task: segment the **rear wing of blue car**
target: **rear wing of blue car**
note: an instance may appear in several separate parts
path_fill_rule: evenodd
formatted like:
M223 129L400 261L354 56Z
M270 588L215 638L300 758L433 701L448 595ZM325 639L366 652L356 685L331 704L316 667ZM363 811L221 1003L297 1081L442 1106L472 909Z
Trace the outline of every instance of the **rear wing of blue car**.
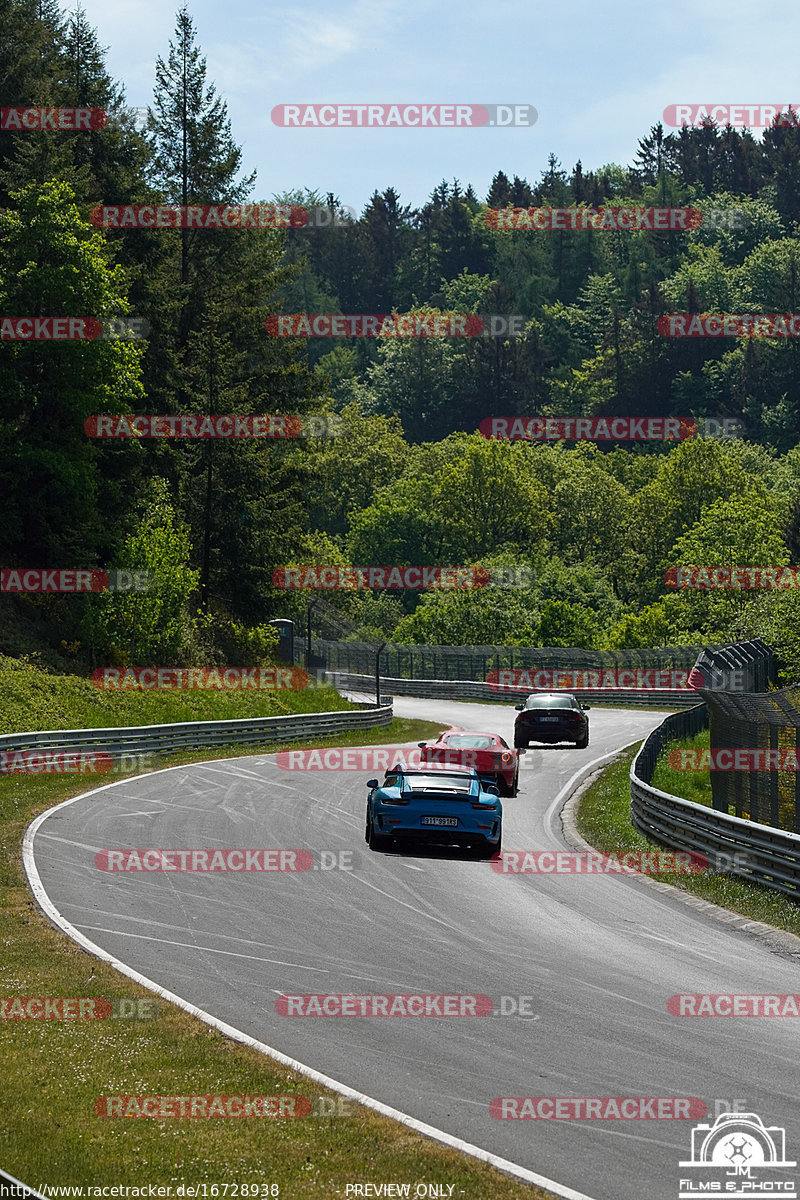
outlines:
M471 786L452 787L440 786L407 786L404 779L400 786L401 803L408 803L413 799L424 799L468 802L474 807L480 807L488 803L493 803L499 792L494 781L481 781L480 789L476 795L471 785L471 780L465 778L464 783Z

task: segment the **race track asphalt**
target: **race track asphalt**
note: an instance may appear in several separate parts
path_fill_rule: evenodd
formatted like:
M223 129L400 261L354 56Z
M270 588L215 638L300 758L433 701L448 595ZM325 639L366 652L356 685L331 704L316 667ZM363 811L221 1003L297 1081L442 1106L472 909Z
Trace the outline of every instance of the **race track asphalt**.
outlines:
M446 849L369 852L363 838L367 771L285 771L269 753L143 775L97 791L47 816L33 840L36 867L52 904L86 937L147 977L231 1025L388 1105L599 1200L676 1200L691 1142L691 1120L498 1120L489 1115L490 1100L502 1097L699 1097L713 1122L718 1101L732 1100L786 1131L787 1158L800 1158L797 1018L679 1018L668 1013L667 998L676 993L800 993L800 958L773 952L755 938L636 880L614 875L504 875L468 853ZM535 748L526 755L519 796L505 800L504 850L564 849L559 813L564 785L585 765L646 735L665 714L594 707L589 748ZM278 996L310 993L488 994L499 1009L502 997L528 997L529 1016L441 1017L287 1017L275 1011ZM104 872L94 862L103 848L161 848L291 848L311 851L315 869L301 872ZM510 739L514 707L397 698L394 713L470 728L492 728ZM318 869L322 850L327 862L338 861L352 869ZM769 1177L786 1180L797 1173L775 1168Z

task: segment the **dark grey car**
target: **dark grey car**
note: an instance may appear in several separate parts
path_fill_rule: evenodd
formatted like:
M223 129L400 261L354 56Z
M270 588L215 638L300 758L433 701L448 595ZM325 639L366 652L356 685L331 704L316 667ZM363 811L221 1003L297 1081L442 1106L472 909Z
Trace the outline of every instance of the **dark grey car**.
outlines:
M515 722L514 743L515 749L527 749L531 741L542 742L550 744L565 741L572 742L578 748L588 747L589 735L588 706L581 705L574 695L563 693L536 693L529 696L524 704L515 705L518 715Z

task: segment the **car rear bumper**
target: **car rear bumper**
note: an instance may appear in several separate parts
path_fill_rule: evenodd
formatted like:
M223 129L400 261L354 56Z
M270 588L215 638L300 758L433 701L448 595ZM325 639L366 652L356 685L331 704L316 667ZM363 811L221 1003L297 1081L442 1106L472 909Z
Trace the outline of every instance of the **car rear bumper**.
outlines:
M582 725L568 727L560 726L547 727L538 725L530 727L516 727L515 732L515 741L523 741L527 740L548 743L548 744L562 741L575 742L580 740L586 735L587 727Z
M422 844L439 845L498 845L501 839L499 835L493 836L488 836L483 832L471 832L463 830L429 827L389 827L381 830L379 835L409 842L414 841Z
M521 740L528 740L532 742L540 742L548 744L554 744L560 742L578 742L584 735L582 731L576 733L561 733L545 735L539 732L522 735Z
M467 843L486 842L492 844L499 842L502 829L502 819L494 814L487 814L487 819L483 823L491 828L478 829L476 824L472 826L462 823L456 827L421 825L415 819L396 826L388 823L385 814L378 814L375 823L375 832L382 836L416 840L437 843Z

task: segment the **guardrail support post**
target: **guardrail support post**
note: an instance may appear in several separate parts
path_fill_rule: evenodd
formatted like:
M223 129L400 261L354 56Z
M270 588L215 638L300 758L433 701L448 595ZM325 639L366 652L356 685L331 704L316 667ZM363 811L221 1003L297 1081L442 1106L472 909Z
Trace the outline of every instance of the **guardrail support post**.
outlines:
M376 707L380 707L381 702L380 693L380 656L387 643L383 642L377 650L375 661L376 704Z

